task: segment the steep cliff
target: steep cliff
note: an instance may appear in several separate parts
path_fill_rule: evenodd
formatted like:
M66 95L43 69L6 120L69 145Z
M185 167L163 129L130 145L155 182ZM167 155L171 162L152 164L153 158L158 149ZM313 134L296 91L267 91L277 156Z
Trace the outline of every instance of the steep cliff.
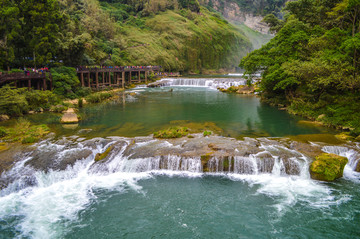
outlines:
M279 0L277 1L271 0L215 0L203 0L202 4L219 12L228 20L235 23L244 24L250 28L261 33L265 34L269 34L269 28L266 24L262 22L263 16L269 13L273 13L277 14L284 5L287 0Z

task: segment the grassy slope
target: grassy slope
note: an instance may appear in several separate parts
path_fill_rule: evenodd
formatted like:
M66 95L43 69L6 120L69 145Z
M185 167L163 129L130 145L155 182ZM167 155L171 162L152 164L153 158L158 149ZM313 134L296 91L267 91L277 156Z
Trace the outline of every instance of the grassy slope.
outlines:
M162 12L152 17L148 17L122 23L117 23L120 28L122 41L126 43L125 49L114 49L112 60L107 64L142 65L161 65L167 70L187 71L200 73L204 70L217 70L223 68L232 68L238 65L239 60L248 53L252 48L250 41L233 26L207 10L203 8L201 15L185 11L170 11Z

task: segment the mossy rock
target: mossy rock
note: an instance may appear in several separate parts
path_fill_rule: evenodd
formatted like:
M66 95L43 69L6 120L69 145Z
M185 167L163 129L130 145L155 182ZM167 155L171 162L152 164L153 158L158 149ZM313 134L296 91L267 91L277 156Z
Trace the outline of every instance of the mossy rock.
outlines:
M354 140L354 137L353 137L347 133L344 132L336 135L335 136L336 138L340 140L346 141L350 141Z
M324 153L316 157L315 159L310 166L310 174L312 179L323 181L334 181L334 180L342 177L344 168L348 161L349 160L345 157L340 156L333 154Z
M109 146L103 153L100 153L96 154L95 159L96 162L100 161L106 158L110 152L113 148L113 146Z
M154 135L154 138L166 138L164 139L173 138L180 138L188 135L189 133L189 129L186 127L170 127L169 129L156 132L152 135Z

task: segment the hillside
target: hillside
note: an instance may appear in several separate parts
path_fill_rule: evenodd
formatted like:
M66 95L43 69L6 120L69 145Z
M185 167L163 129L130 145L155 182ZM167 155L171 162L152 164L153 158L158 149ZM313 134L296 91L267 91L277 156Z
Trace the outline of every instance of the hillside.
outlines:
M86 0L48 0L34 4L27 2L18 3L6 0L0 13L1 18L0 31L0 64L2 68L47 65L59 65L63 64L68 66L87 65L162 65L166 71L185 71L197 73L235 67L242 57L252 50L252 46L248 39L233 26L221 18L218 14L201 7L197 1L164 1L160 0L144 1L116 0L108 1Z

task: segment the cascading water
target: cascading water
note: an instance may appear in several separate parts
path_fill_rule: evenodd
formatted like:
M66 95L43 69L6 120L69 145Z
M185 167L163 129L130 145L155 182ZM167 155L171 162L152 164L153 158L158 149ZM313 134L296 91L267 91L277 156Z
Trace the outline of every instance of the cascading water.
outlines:
M242 78L216 78L212 79L206 78L166 78L166 79L159 81L161 82L162 81L164 86L177 86L198 87L206 87L214 89L221 88L228 88L232 86L235 86L246 85L246 80Z
M347 146L325 146L321 149L326 153L330 153L345 157L348 159L348 162L344 169L344 177L350 179L358 181L360 181L360 174L354 171L360 161L360 153L355 149L358 149L358 145L354 146L345 147Z
M2 175L2 180L8 182L8 186L0 192L0 229L13 237L48 238L59 238L68 237L68 226L81 219L81 212L98 200L100 190L116 191L120 193L126 193L131 191L144 193L138 181L150 179L162 174L201 178L206 176L202 172L207 172L236 181L244 181L252 185L256 185L256 192L280 199L274 206L281 215L300 202L308 204L315 208L327 207L335 199L327 187L309 179L308 166L308 159L302 154L284 145L276 145L266 141L258 142L256 147L248 141L236 141L220 137L200 138L168 141L147 138L130 139L126 138L97 138L89 140L74 137L54 141L48 140L37 144L32 152L23 155L11 170ZM232 147L218 150L212 154L197 155L190 155L194 150L194 144L198 150L212 143L220 145L223 141ZM324 151L331 151L340 154L356 154L346 148L324 147ZM94 159L96 154L105 152L111 146L111 152L101 161L95 163ZM8 225L1 225L1 221L13 221ZM340 197L336 200L346 201L347 199ZM196 140L197 144L188 142Z

